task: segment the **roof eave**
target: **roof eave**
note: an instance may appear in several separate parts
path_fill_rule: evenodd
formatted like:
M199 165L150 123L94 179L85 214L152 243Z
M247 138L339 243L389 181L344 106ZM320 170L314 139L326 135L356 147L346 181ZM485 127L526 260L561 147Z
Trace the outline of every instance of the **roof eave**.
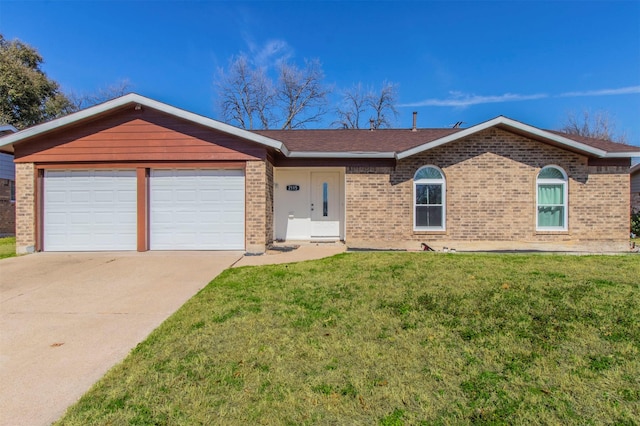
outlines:
M374 159L390 159L396 158L395 152L334 152L300 151L289 152L289 154L285 157L292 158L332 158L355 159L361 158Z
M640 151L636 151L634 152L608 152L602 157L605 158L629 158L640 157Z
M0 133L4 132L8 132L15 133L18 131L14 126L10 125L1 125L0 128Z
M18 129L11 125L2 125L0 128L0 141L2 141L13 133L18 133ZM14 154L13 145L11 144L5 145L4 143L0 143L0 152L10 154ZM8 133L4 135L1 133Z

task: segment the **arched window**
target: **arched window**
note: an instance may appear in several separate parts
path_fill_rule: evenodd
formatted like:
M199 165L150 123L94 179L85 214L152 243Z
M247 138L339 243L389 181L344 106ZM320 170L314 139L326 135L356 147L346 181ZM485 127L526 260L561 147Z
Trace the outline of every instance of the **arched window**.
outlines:
M414 176L414 230L445 230L446 206L446 185L444 175L440 169L434 166L424 166L417 170Z
M567 230L568 206L568 193L567 176L563 169L557 166L550 165L542 168L537 177L537 230Z

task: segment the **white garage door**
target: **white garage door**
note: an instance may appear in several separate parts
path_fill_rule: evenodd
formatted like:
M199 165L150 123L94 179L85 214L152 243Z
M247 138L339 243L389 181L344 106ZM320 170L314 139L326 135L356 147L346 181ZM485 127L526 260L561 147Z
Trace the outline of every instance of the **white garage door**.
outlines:
M243 170L177 170L152 170L150 178L150 249L155 250L244 250L244 195L245 187Z
M44 178L44 229L43 242L45 251L91 251L114 250L135 250L137 234L136 209L136 172L132 170L46 170Z

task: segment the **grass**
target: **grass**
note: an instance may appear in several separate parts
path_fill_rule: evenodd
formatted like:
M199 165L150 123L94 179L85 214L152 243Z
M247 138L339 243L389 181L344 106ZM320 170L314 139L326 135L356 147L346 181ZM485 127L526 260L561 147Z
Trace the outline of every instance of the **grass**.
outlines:
M294 264L232 269L222 274L138 345L124 362L115 367L60 419L60 425L243 424L313 425L318 424L440 425L475 424L640 424L640 257L632 256L480 255L411 253L348 253L327 259Z
M16 241L16 237L4 237L0 239L0 259L16 256L16 247L15 245Z

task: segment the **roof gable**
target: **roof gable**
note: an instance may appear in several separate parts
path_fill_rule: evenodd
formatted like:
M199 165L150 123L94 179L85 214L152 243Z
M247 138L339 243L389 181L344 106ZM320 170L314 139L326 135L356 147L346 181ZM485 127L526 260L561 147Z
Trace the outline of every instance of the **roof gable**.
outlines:
M469 136L490 128L495 127L526 136L530 138L557 145L563 148L584 153L591 156L601 158L610 158L617 157L628 158L640 155L640 148L606 141L600 141L588 138L578 138L558 132L545 130L537 128L503 116L499 116L493 119L446 136L398 153L397 158L402 159Z
M240 161L263 158L267 155L267 148L263 145L186 120L175 115L149 108L142 107L136 110L132 105L100 114L91 120L65 126L14 145L14 154L17 162L54 162L59 161L88 162L137 161L142 162L165 161Z
M151 108L192 122L206 127L232 135L278 150L286 152L286 147L279 141L196 114L156 101L134 93L130 93L121 97L88 108L42 124L37 125L4 137L0 141L0 151L12 153L14 144L37 136L88 120L92 120L102 115L130 105L135 108L139 106Z

